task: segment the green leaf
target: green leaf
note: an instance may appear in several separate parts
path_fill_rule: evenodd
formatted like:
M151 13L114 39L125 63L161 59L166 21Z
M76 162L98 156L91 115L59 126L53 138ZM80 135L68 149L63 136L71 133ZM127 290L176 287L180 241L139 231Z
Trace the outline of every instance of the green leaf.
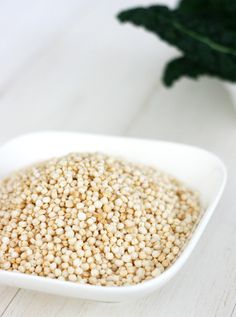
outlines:
M236 34L226 29L218 23L215 31L213 22L214 16L211 22L191 16L184 15L177 10L171 10L164 6L157 5L146 8L137 8L128 10L120 13L118 17L121 22L130 22L136 25L141 26L158 35L163 39L183 52L187 59L195 65L201 65L202 69L206 69L206 73L214 74L219 77L233 81L236 81Z
M208 12L213 14L220 13L222 14L235 12L236 8L236 5L235 0L181 0L178 6L178 9L183 12L183 11L187 12L198 13Z
M175 59L174 59L168 63L164 71L163 81L164 83L167 87L171 87L175 81L179 79L184 76L189 78L196 79L200 76L206 74L206 71L200 66L195 64L191 61L189 60L185 57L179 57Z
M179 5L178 8L179 11L189 13L194 13L194 14L198 13L203 14L204 12L208 12L210 11L213 13L219 12L221 7L221 10L225 5L228 0L182 0Z
M215 22L219 23L225 27L232 28L235 32L236 28L236 21L235 17L236 13L236 0L181 0L178 7L176 10L186 16L192 15L192 18L195 20L199 18L204 19L206 23L210 19L213 23Z
M214 16L212 17L201 17L195 18L191 16L181 14L178 12L173 12L173 27L175 27L182 31L184 34L188 35L193 39L199 40L200 43L204 43L217 52L228 53L236 56L236 32L224 25L222 20L220 20Z

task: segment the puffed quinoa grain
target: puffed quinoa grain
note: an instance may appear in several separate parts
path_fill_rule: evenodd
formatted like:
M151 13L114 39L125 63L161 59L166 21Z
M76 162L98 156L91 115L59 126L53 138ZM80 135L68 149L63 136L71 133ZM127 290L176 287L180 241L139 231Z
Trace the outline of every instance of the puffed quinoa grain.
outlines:
M107 286L118 286L139 283L159 275L173 263L180 253L191 234L201 215L201 209L198 194L167 174L154 168L139 164L135 164L102 154L92 153L75 153L62 157L49 160L35 165L15 173L0 182L0 269L50 277L73 282Z

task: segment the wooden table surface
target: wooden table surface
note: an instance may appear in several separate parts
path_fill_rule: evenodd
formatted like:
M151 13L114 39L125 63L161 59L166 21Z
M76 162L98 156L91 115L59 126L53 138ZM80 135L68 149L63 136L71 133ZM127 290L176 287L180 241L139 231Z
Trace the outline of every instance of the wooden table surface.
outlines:
M193 144L214 152L224 160L228 170L228 181L224 195L211 221L193 254L179 274L162 289L136 301L117 304L109 304L59 297L26 290L21 290L0 285L0 317L48 317L81 316L85 317L118 316L199 317L236 317L236 203L235 199L236 183L236 114L229 96L220 81L204 78L196 82L181 79L172 90L165 89L160 82L161 72L165 61L176 52L154 36L132 26L119 24L114 17L116 12L123 8L138 4L148 4L149 1L118 0L114 1L102 0L43 0L39 1L21 0L1 0L0 6L0 142L2 143L17 135L28 132L43 130L67 130L168 140Z

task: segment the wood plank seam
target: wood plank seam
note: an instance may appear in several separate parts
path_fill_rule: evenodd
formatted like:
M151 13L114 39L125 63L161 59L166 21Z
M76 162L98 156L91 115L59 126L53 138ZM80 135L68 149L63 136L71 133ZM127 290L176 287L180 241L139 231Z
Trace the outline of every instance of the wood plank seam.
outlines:
M1 314L0 317L2 317L7 310L8 308L14 300L20 291L20 289L17 289L16 293L14 294L9 302Z

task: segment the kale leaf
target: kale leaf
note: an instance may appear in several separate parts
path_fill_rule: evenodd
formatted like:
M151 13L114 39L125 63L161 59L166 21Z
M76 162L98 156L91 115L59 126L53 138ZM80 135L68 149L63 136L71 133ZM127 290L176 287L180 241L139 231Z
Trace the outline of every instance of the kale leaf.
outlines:
M191 13L195 15L198 14L202 15L207 14L212 15L210 16L217 15L222 18L225 19L230 16L235 16L236 10L236 4L235 0L182 0L179 5L177 9L179 11L186 13Z
M202 75L207 75L216 76L229 81L236 81L236 22L229 17L234 9L236 14L236 5L232 6L230 11L230 5L236 0L182 0L178 8L173 10L161 5L156 5L145 8L136 8L124 11L118 15L118 19L122 22L130 22L138 26L141 26L150 31L156 34L162 39L179 49L183 53L183 57L176 59L169 63L165 70L163 80L166 86L170 86L178 79L183 76L187 76L192 78L196 78ZM225 13L220 15L220 10Z
M169 62L166 67L164 72L163 81L167 87L168 87L172 86L175 81L184 76L194 79L195 79L202 75L206 74L204 69L200 66L189 60L185 57L178 57Z

